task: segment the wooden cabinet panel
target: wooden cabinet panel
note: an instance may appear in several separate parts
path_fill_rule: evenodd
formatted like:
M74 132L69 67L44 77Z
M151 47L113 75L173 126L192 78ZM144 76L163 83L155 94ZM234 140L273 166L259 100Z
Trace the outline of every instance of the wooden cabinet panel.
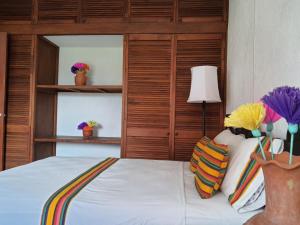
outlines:
M49 94L49 93L36 90L35 98L34 119L34 127L32 128L34 131L34 137L51 137L56 135L56 118L57 96L56 94ZM59 58L59 47L54 44L48 40L42 37L38 37L36 43L36 58L38 59L36 65L36 84L52 85L57 83L58 68ZM34 143L34 160L40 159L55 155L55 145L52 143Z
M109 0L111 1L103 0L83 0L82 7L82 15L83 19L81 19L85 22L90 22L102 20L106 20L113 21L113 20L120 21L124 19L126 15L127 7L127 1L125 0Z
M174 2L176 1L170 0L130 0L130 9L129 7L130 16L131 20L145 21L149 20L156 21L170 21L173 19L174 9Z
M0 22L17 23L31 23L32 17L32 0L1 0L0 3Z
M53 22L58 23L58 22L67 23L75 23L78 19L80 15L80 8L81 4L80 1L82 0L38 0L38 23L45 22L49 23Z
M32 35L10 35L8 43L8 65L7 108L6 146L5 167L9 168L27 163L31 161L30 138L30 108L31 106L30 99L32 64Z
M130 35L128 43L128 56L127 67L128 71L127 84L127 108L125 124L126 134L125 157L136 158L168 159L170 152L169 142L170 128L170 90L171 68L171 37L168 35Z
M155 159L159 159L163 160L165 159L169 159L169 141L167 137L128 137L127 142L127 152L126 157L129 158L136 158Z
M30 146L30 131L27 126L21 127L20 126L16 127L11 125L9 125L7 129L6 140L6 153L5 168L7 169L26 164L30 162L31 162L31 158L30 153L31 155Z
M189 160L192 152L193 147L197 140L201 138L203 129L202 118L202 109L201 104L186 103L189 95L191 80L191 67L195 66L208 65L218 66L218 76L220 95L224 101L225 93L225 74L224 70L225 50L224 40L222 35L178 35L177 40L176 71L176 89L175 112L175 160ZM217 103L207 104L206 111L206 131L208 136L213 137L223 128L224 109L225 103Z
M179 7L178 13L179 19L184 22L202 21L219 20L226 20L226 18L227 0L179 0L178 5L179 3L178 9Z

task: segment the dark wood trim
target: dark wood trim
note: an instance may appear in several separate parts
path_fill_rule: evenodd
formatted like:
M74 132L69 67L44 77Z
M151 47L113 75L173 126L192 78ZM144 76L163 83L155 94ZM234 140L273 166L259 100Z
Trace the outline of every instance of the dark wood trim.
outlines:
M53 136L56 136L57 132L57 110L58 94L56 93L53 98L53 103L54 107L53 108L53 127ZM55 84L58 84L59 60L59 47L53 43L49 41L51 43L55 46L56 46L58 50L57 50L56 54L55 71L55 76L54 80ZM52 155L56 155L56 144L53 144L52 149Z
M36 86L39 91L54 92L76 92L95 93L122 93L122 85L101 85L85 86L65 85L42 85L40 84Z
M31 124L30 135L30 160L33 161L34 157L34 150L33 152L34 146L35 127L35 123L36 105L36 85L37 75L38 67L37 69L38 63L38 55L39 57L38 50L38 39L37 35L34 35L32 39L32 66L31 70L32 70L31 76L30 81L31 79L30 86L30 105L29 110L30 108L29 119L29 124Z
M95 137L85 138L77 136L54 136L52 137L39 137L35 138L35 142L55 143L59 142L66 143L79 143L98 144L103 144L120 145L121 143L121 138L117 137Z
M226 22L228 21L229 17L229 0L224 0L224 6L225 4L224 9L224 14L223 21Z
M128 35L126 35L124 36L123 47L123 87L122 106L122 132L121 151L121 157L124 158L126 157L126 148L127 142L126 144L127 138L126 139L127 135L127 92L128 72Z
M176 59L177 43L177 39L176 35L173 35L172 42L172 60L170 86L170 133L170 141L169 139L170 147L170 159L174 160L175 158L175 125L176 107L176 103L175 105L176 97Z
M223 47L222 45L223 49L222 55L223 53L222 67L223 71L221 72L224 74L223 77L223 93L222 93L224 97L222 100L223 107L223 111L220 116L222 117L220 118L225 118L226 114L227 96L227 34L223 34ZM224 129L224 123L222 120L222 126Z
M62 24L58 23L52 24L36 24L32 25L9 24L0 26L0 32L7 32L13 34L29 34L52 35L74 35L78 34L82 35L93 34L149 34L181 34L222 33L226 33L227 29L227 22L210 22L188 23L139 23L123 22L119 23L115 23L102 23L74 24Z
M131 0L127 0L127 7L126 16L128 19L131 15Z
M38 20L38 0L31 0L33 1L32 10L32 18L33 24L37 24Z
M80 0L78 6L78 14L76 20L77 23L82 23L83 21L83 15L82 17L83 11L83 0Z
M174 24L178 23L179 19L178 20L179 8L179 0L174 0L174 5L173 18L173 22Z
M1 172L4 168L5 141L5 121L6 107L6 80L7 74L6 76L7 70L7 33L0 33L0 114L1 112L0 119L0 170Z

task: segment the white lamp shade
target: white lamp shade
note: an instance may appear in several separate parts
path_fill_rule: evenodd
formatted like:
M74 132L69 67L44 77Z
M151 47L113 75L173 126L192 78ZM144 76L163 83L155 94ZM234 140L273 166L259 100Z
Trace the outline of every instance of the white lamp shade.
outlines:
M191 85L190 94L187 102L192 103L201 103L204 101L209 103L220 102L221 102L218 86L218 80L217 67L213 66L198 66L196 67L192 67L191 70L192 74Z

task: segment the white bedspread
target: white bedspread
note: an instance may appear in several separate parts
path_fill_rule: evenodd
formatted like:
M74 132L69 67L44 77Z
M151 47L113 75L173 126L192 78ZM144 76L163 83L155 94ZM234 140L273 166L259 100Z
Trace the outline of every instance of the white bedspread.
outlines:
M254 214L239 214L233 210L222 193L208 200L202 200L197 193L195 188L192 174L189 170L186 162L122 159L97 177L72 200L67 213L66 225L187 225L241 225ZM103 159L91 158L52 157L28 165L5 171L0 173L0 225L39 225L42 209L47 199L62 186Z

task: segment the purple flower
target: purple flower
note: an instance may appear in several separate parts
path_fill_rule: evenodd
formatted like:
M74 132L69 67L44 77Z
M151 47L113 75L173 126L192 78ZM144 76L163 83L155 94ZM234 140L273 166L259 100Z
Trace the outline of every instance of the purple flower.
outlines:
M76 74L79 69L78 67L72 66L71 68L71 72L74 74Z
M85 122L83 122L78 125L78 129L82 130L82 129L87 126L89 125Z
M300 90L299 88L285 86L276 88L271 92L267 95L265 95L262 99L262 101L266 104L278 114L286 119L288 123L293 124L299 124L300 122Z

